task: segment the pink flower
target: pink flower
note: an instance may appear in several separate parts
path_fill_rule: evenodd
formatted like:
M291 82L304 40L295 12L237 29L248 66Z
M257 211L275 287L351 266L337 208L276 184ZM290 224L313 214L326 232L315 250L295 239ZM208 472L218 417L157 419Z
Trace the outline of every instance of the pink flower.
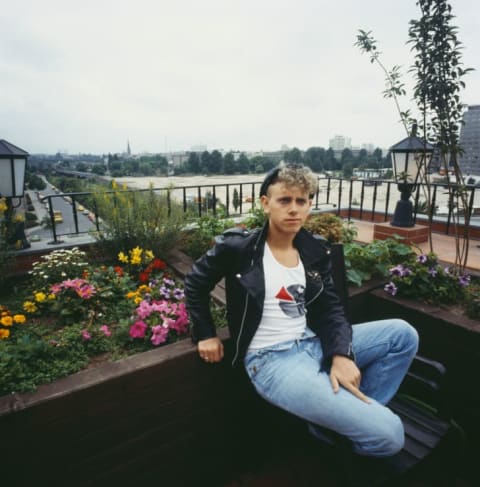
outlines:
M157 325L152 327L152 334L151 341L153 345L157 346L165 342L168 336L169 328L161 325Z
M104 333L104 335L108 337L111 336L112 333L111 332L109 329L108 325L102 325L99 329L100 331Z
M82 334L82 338L86 341L91 339L91 336L87 329L83 329L81 333Z
M146 323L140 320L136 322L130 327L129 334L132 338L144 338L148 327Z
M51 287L51 292L54 294L58 294L62 289L62 284L60 283L56 283L58 284L53 284Z
M78 296L84 299L90 299L95 293L95 289L92 285L88 284L84 284L75 290Z

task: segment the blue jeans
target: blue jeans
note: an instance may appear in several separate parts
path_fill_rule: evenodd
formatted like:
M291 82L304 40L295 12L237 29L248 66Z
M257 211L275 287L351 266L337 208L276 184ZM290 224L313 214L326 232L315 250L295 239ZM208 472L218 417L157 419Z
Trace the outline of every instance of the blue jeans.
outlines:
M362 374L360 390L372 400L370 404L362 401L342 387L334 394L327 371L320 370L323 354L320 340L308 329L300 339L280 343L270 347L248 352L244 361L247 372L257 392L267 401L309 422L335 431L351 439L355 451L360 454L380 457L393 455L403 448L404 434L402 422L386 405L397 391L418 349L418 335L415 329L403 320L390 319L354 325L352 343L356 363Z

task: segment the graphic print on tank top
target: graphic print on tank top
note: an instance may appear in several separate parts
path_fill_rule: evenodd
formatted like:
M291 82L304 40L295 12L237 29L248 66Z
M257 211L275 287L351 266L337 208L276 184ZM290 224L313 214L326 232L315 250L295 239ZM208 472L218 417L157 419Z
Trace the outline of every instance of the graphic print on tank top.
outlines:
M293 318L297 318L305 315L305 287L300 284L293 284L286 288L283 286L275 296L280 301L278 301L280 309L289 317Z

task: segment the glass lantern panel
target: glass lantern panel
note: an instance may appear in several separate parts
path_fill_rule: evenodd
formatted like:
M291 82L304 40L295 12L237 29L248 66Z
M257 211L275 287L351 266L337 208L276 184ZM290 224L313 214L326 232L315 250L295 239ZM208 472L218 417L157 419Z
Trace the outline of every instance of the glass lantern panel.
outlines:
M25 159L14 159L13 161L10 159L0 159L0 196L5 197L19 197L23 196L24 191L23 191L25 171L26 161ZM15 178L13 178L13 173L14 171Z

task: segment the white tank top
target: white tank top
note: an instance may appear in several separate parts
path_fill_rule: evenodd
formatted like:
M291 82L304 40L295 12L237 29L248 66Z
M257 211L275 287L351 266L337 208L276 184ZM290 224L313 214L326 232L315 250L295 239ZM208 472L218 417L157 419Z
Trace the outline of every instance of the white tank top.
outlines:
M249 346L249 350L264 348L286 341L301 337L306 327L305 290L306 281L303 264L300 258L298 265L294 267L287 267L281 264L276 260L267 244L265 244L263 262L265 281L265 298L262 317L258 328Z

